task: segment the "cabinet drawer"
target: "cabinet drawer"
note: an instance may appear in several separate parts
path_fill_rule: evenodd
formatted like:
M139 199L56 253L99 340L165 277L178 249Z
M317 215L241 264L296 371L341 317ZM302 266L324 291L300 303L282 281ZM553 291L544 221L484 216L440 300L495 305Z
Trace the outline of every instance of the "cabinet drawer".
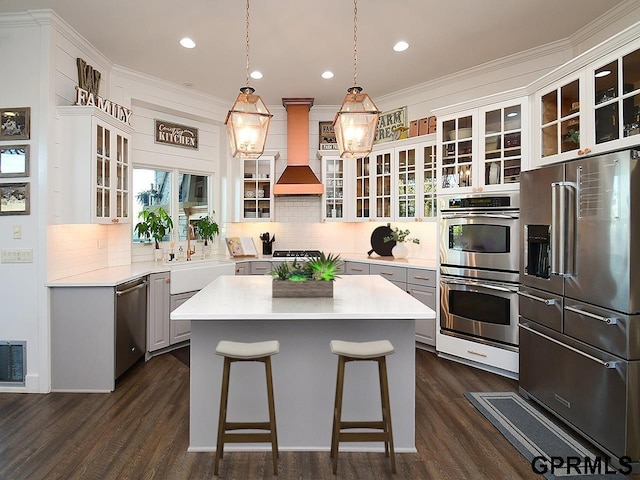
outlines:
M409 284L425 286L432 287L436 287L436 272L432 270L428 270L413 268L407 268L407 283Z
M366 275L370 274L370 265L365 263L351 262L347 261L345 265L345 273L349 275Z
M271 262L267 261L252 261L250 264L250 275L265 275L270 273L271 269Z
M389 266L385 265L372 264L370 267L370 275L380 275L384 278L390 281L397 282L407 282L407 270L405 267Z

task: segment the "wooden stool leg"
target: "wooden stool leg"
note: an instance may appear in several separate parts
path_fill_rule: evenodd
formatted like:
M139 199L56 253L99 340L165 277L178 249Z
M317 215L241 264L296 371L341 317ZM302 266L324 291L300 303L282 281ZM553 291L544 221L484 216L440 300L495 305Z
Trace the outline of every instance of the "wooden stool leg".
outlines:
M396 467L394 449L392 427L391 414L389 396L389 391L385 357L381 357L378 362L379 366L379 373L381 389L381 399L383 414L383 421L388 439L385 443L385 451L390 457L392 473L396 474ZM387 452L387 447L389 451Z
M218 428L214 470L214 475L218 476L219 466L219 462L223 454L224 443L223 438L226 427L226 418L228 399L229 381L231 360L227 357L224 358L223 376L221 390L220 408L219 413Z
M341 424L341 416L343 393L345 366L345 359L343 356L339 356L338 364L334 410L331 452L331 458L333 458L333 474L337 474L337 466Z
M267 387L269 418L272 449L272 456L274 475L278 475L278 458L279 456L277 439L276 422L275 411L274 396L271 364L270 357L268 357L264 360L265 366Z

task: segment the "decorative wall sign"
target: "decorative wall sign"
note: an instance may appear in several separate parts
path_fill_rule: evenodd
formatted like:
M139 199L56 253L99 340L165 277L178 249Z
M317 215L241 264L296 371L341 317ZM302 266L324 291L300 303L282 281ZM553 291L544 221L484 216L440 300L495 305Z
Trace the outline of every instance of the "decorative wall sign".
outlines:
M21 108L10 108L0 109L0 141L11 140L26 140L30 138L30 107L23 107Z
M374 144L376 144L391 141L396 139L397 132L400 131L397 127L407 127L407 107L405 106L397 109L382 113L379 118L377 130Z
M5 146L0 146L0 177L25 177L29 176L29 145L9 145Z
M155 142L170 145L184 147L194 149L198 149L198 129L193 127L186 126L156 119L155 122Z
M127 108L109 100L105 99L98 94L99 90L101 74L85 61L81 58L77 58L78 78L78 86L75 87L76 91L76 96L75 105L84 106L94 106L127 125L131 126L130 120L133 112Z
M338 150L335 134L333 123L332 121L328 121L322 122L322 120L319 124L319 150Z
M28 215L30 211L29 183L8 183L4 184L0 184L0 215Z

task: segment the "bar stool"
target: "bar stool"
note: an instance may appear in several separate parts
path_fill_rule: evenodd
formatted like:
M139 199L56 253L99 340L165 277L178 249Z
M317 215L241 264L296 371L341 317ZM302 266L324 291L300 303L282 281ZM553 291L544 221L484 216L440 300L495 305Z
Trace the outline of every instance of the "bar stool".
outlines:
M218 475L219 460L223 457L224 443L272 443L272 458L274 475L278 474L278 451L273 386L271 364L271 356L279 352L279 344L278 340L249 343L226 341L219 342L216 348L216 354L224 356L224 363L216 449L214 475ZM232 362L261 362L265 364L269 417L269 422L227 422L227 410L229 386L230 368ZM236 430L265 430L268 432L252 433L254 432L231 433Z
M339 442L352 442L383 441L385 446L385 455L390 457L392 473L396 474L389 396L388 382L386 368L386 355L394 353L394 346L387 340L364 342L351 342L336 340L331 340L330 345L332 353L338 355L338 363L331 447L331 457L333 461L333 474L337 473ZM351 361L374 361L378 363L378 367L382 413L382 421L341 421L345 363ZM358 429L378 430L380 431L352 432L343 432L343 430Z

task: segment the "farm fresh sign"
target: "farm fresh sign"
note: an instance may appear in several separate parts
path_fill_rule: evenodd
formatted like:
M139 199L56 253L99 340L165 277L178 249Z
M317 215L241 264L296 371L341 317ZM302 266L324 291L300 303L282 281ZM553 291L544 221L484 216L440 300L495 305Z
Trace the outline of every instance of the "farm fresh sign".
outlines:
M379 119L374 144L395 140L396 138L397 127L407 126L407 106L381 113Z

